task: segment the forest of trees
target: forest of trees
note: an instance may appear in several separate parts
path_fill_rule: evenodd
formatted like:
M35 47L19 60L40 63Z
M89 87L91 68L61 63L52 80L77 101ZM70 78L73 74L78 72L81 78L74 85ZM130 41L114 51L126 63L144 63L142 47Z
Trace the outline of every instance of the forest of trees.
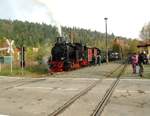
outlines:
M20 47L25 46L26 48L26 53L27 55L30 54L31 59L35 59L31 57L33 53L32 52L32 48L39 48L39 53L33 56L36 56L36 59L42 59L43 56L47 54L48 55L49 55L51 47L52 47L56 40L56 37L59 36L58 30L57 27L51 25L35 23L28 22L24 22L16 20L12 21L13 20L0 20L0 47L4 47L2 46L5 41L6 38L10 40L14 40L15 46L16 47ZM65 27L61 27L62 29L62 35L69 39L68 40L68 41L81 42L87 45L88 46L94 46L104 50L105 50L106 43L105 45L106 40L105 37L105 33L98 32L80 28L72 27L74 28ZM112 34L108 34L108 48L116 51L120 51L120 49L126 53L136 51L136 47L139 42L136 40L128 39L124 37L119 37L115 36L112 32ZM149 25L144 26L141 32L141 35L143 38L147 38L147 36L150 36L150 24L147 24ZM126 41L126 44L127 42L129 46L123 47L121 46L116 44L112 44L113 42L116 38L119 39ZM145 34L146 32L146 36Z
M13 21L9 20L0 20L0 39L6 38L14 40L15 42L16 47L26 46L27 47L37 47L39 45L45 44L48 40L52 40L58 35L57 28L50 25L33 23L17 21L18 20Z
M4 37L10 39L14 40L15 42L16 47L26 46L27 47L36 47L46 44L44 43L48 43L53 44L55 42L55 38L60 35L59 34L57 30L57 27L49 25L43 23L43 24L34 23L24 22L16 20L15 21L9 20L0 20L0 39L2 40ZM105 34L100 32L83 29L76 28L62 27L62 33L66 38L70 38L70 34L73 41L85 43L91 46L95 46L104 48L105 44ZM110 41L116 37L112 34L107 36Z

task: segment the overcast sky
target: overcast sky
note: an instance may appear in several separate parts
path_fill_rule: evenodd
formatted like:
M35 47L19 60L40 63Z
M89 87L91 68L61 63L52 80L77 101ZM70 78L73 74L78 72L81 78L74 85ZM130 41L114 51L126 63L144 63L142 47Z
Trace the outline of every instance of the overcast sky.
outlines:
M32 22L37 22L42 23L42 22L55 25L57 23L64 26L69 26L73 27L74 26L87 29L96 30L101 32L105 32L105 28L104 17L108 17L108 31L110 34L113 33L118 36L122 36L130 38L137 38L139 37L139 33L143 25L149 22L150 20L150 4L149 0L0 0L0 18L3 19L16 19L25 21L26 20Z

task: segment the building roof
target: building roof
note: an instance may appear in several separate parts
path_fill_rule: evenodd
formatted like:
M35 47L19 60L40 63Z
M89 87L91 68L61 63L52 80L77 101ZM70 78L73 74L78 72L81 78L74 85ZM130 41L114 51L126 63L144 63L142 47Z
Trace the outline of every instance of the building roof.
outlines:
M143 41L136 47L140 48L138 47L146 47L150 46L150 40L145 40L147 41Z

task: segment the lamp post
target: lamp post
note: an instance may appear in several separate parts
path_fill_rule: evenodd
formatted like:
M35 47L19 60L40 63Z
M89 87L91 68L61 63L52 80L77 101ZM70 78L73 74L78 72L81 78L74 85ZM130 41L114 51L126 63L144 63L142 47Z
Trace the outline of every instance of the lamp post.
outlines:
M105 24L106 34L106 63L110 62L108 60L108 44L107 31L107 22L108 18L106 17L103 19L105 20Z

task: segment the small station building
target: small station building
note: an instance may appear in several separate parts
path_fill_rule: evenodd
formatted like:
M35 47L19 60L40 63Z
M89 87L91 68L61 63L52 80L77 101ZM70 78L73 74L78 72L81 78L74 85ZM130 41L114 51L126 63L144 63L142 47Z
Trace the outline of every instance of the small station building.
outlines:
M141 42L137 47L138 47L140 52L141 52L145 51L149 58L150 58L150 40L146 40L148 41Z

